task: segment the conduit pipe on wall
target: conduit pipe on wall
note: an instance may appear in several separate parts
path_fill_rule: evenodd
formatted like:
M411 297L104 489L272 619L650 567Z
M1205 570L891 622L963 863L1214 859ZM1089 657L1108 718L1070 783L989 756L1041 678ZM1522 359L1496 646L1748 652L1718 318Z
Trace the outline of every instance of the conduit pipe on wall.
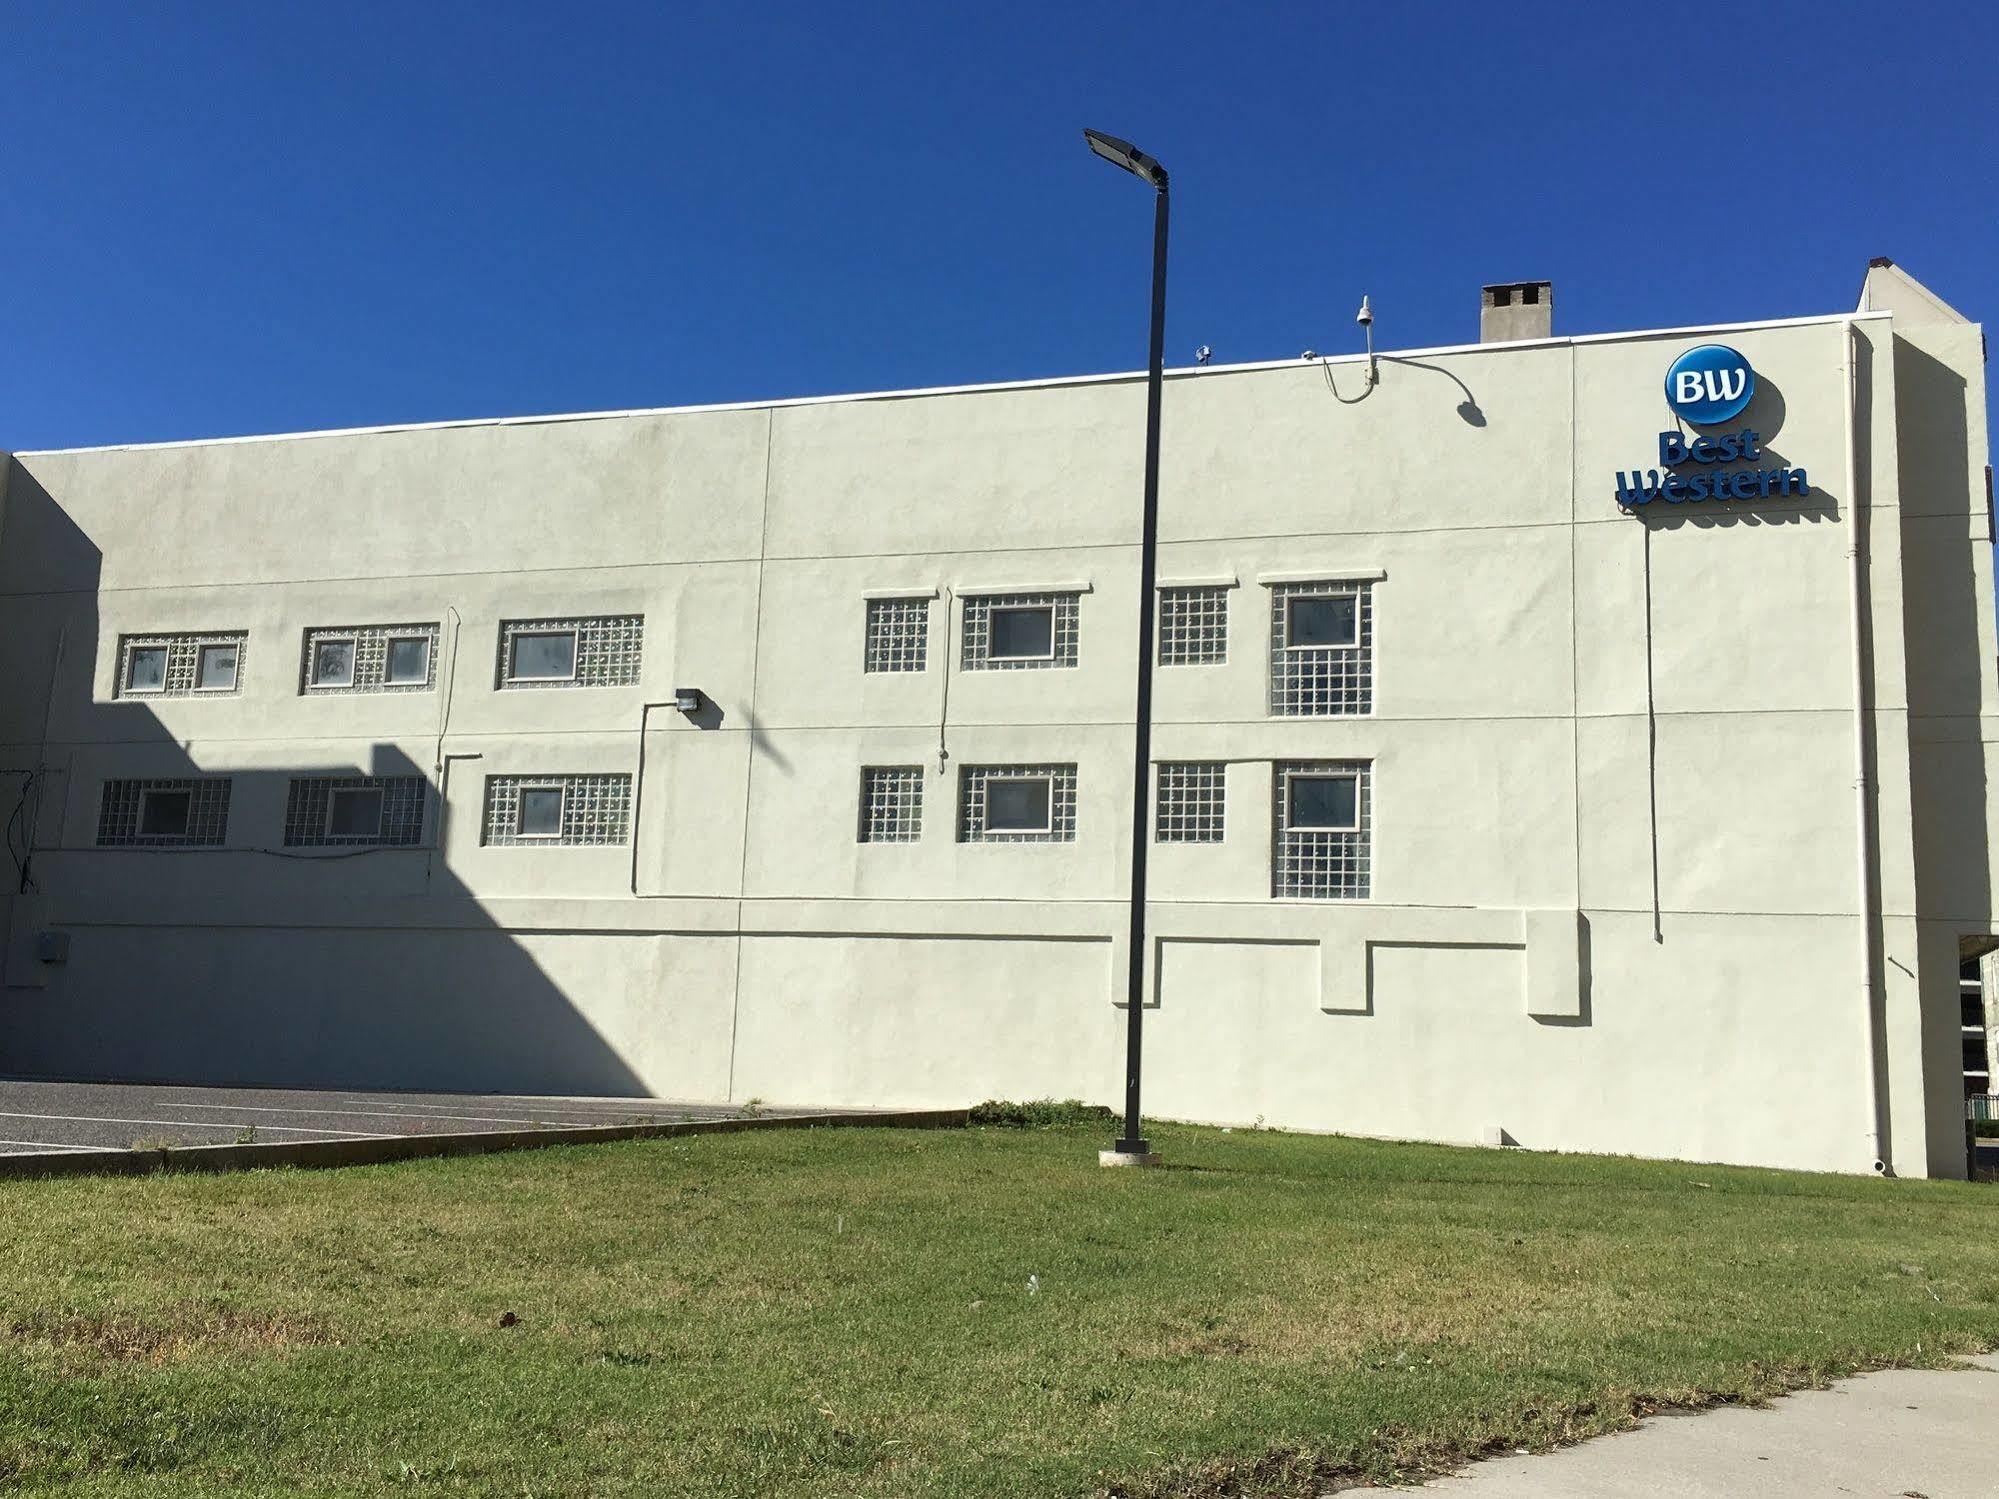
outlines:
M948 721L948 707L951 657L957 636L953 621L954 596L951 588L947 585L940 588L944 616L940 658L942 673L937 752L939 776L945 772L948 759L946 736Z
M649 715L653 709L678 706L673 702L649 702L642 705L638 733L638 741L632 791L631 828L630 895L639 898L659 898L655 896L641 896L638 887L639 853L642 824L641 816L646 754L646 737Z
M1867 510L1860 493L1857 455L1858 385L1857 330L1851 318L1842 322L1843 360L1847 386L1844 431L1844 487L1849 523L1849 592L1851 627L1857 869L1861 983L1861 1012L1867 1061L1867 1118L1873 1171L1886 1176L1893 1172L1884 1150L1883 1111L1883 1060L1875 1022L1875 999L1880 974L1874 870L1877 854L1871 803L1871 706L1868 680L1869 624L1866 616L1865 541Z

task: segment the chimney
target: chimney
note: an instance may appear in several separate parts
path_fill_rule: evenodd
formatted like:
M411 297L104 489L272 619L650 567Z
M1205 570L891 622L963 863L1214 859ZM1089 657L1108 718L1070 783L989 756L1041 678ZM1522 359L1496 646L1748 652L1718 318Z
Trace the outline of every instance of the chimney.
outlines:
M1552 334L1552 284L1547 280L1486 285L1482 290L1480 328L1480 343L1489 343L1549 338Z

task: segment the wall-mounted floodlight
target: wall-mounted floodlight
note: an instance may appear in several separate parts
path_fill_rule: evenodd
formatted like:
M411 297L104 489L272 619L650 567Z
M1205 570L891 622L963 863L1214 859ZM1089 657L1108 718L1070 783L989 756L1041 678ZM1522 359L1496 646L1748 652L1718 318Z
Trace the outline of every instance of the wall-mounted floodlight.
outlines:
M698 713L703 709L707 701L703 692L699 688L681 687L674 690L673 707L684 714L691 715Z

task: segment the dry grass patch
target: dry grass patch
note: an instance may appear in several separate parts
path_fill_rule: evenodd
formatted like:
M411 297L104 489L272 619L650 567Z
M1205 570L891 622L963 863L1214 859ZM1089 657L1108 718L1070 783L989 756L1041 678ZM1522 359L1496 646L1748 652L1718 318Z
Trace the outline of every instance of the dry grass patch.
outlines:
M116 1313L99 1315L36 1313L4 1323L5 1341L21 1348L65 1355L81 1354L106 1362L165 1365L196 1358L282 1355L299 1348L337 1345L339 1341L317 1317L184 1302L147 1317Z

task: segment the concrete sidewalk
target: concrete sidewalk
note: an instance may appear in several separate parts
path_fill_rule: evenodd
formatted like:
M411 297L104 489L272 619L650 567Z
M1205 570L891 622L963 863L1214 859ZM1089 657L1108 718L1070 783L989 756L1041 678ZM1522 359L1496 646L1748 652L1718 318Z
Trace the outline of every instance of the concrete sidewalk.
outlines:
M1637 1428L1544 1455L1498 1458L1411 1491L1373 1488L1343 1491L1342 1499L1417 1493L1443 1499L1799 1499L1848 1494L1873 1499L1991 1499L1999 1495L1999 1353L1972 1360L1972 1372L1888 1371L1842 1382L1830 1389L1789 1395L1762 1409L1727 1407L1703 1413L1653 1418Z

